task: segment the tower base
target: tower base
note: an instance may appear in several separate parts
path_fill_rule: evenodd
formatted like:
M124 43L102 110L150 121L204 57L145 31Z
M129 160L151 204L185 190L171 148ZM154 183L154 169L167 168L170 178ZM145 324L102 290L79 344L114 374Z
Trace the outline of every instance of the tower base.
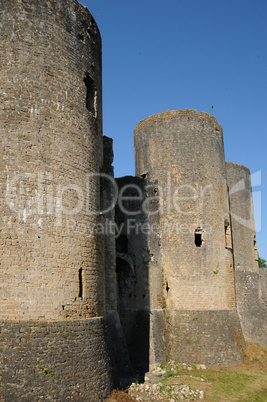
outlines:
M259 294L260 284L260 277L258 273L248 272L244 272L235 272L235 276L237 295L237 308L244 336L246 341L260 344L262 347L267 348L267 307L264 301L264 294L262 300Z
M109 339L106 321L103 317L82 320L54 322L0 322L0 342L1 346L0 365L0 400L7 402L38 400L51 400L55 401L76 400L101 401L111 393L115 380L115 374L112 369L113 363L110 353L111 347Z
M238 315L236 310L232 310L184 311L172 310L166 309L161 313L157 309L151 317L154 339L162 343L162 334L154 335L158 328L162 328L163 314L164 316L165 328L164 335L167 339L168 355L169 358L183 362L194 364L204 364L207 366L229 366L241 363L245 349L245 343L242 332ZM162 355L157 352L151 366L162 363ZM154 341L153 349L159 352L160 348Z

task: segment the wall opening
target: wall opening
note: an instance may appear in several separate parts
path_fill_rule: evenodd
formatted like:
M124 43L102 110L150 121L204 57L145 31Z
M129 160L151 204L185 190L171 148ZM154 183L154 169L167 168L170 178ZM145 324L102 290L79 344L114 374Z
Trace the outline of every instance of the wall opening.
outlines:
M127 235L123 234L121 234L117 237L116 242L116 251L120 253L128 253L128 239Z
M198 227L195 231L194 236L194 240L196 247L201 247L201 246L203 242L203 236L202 236L203 234L201 229L199 228Z
M87 90L86 95L86 107L89 112L95 117L96 117L96 109L97 97L97 93L95 88L95 84L93 80L87 72L84 79L84 82Z
M147 178L148 172L144 172L146 173L141 174L141 177L145 179Z
M81 298L83 297L83 271L81 267L79 270L79 293L78 297Z
M257 247L256 236L254 235L253 243L254 251L254 255L255 261L258 261L258 254Z
M168 284L168 280L166 283L166 289L167 295L170 289L170 288Z
M227 220L226 219L224 224L225 228L225 248L230 248L231 250L232 246L231 231L231 227L229 221Z

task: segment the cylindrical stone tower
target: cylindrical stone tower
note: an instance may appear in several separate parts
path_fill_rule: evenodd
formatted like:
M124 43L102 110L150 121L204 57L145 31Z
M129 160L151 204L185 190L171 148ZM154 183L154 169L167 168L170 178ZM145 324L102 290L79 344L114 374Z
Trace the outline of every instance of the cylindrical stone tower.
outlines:
M1 221L0 320L5 329L1 332L5 354L1 363L3 394L5 400L22 400L27 395L36 400L45 394L54 400L66 400L73 395L84 400L101 400L110 390L110 374L104 322L102 318L105 312L104 251L102 238L93 231L99 221L100 191L98 174L102 167L102 126L101 37L95 22L88 10L75 0L0 0L1 49L0 56L0 140ZM11 354L15 343L16 355ZM49 384L49 376L56 380Z
M138 124L134 132L135 148L136 174L146 176L150 182L157 184L160 204L161 257L165 316L169 314L166 338L170 340L171 358L190 360L194 359L205 360L206 364L230 364L240 359L240 354L236 352L234 334L227 321L231 322L240 330L239 323L236 313L232 250L228 196L226 177L222 128L213 116L192 110L169 111L149 117ZM230 345L231 354L220 355L218 344L224 344L227 337ZM158 285L150 282L151 300L155 300L152 289L159 289ZM211 334L203 335L208 325ZM193 351L197 349L202 357L198 358ZM221 315L220 324L212 325ZM156 278L150 272L150 277ZM155 305L150 308L160 308ZM213 353L208 350L211 346Z
M148 172L150 181L158 180L158 190L161 195L161 202L162 260L164 275L169 289L166 295L167 307L174 309L200 309L204 310L233 309L235 305L231 244L226 245L225 236L225 226L229 224L229 211L224 162L224 152L222 130L214 117L204 113L200 114L195 111L187 110L183 111L168 111L144 120L137 127L135 131L136 174L141 175Z
M235 265L235 269L238 271L244 271L258 273L258 269L259 271L254 217L250 170L246 167L237 163L226 162L227 180L229 191L230 204L232 227Z
M236 300L241 323L245 339L251 342L256 342L267 348L267 341L266 336L267 330L266 315L267 317L266 307L260 297L260 281L254 217L252 191L250 170L246 167L239 164L227 162L226 165L230 204L231 220L233 244L235 272Z

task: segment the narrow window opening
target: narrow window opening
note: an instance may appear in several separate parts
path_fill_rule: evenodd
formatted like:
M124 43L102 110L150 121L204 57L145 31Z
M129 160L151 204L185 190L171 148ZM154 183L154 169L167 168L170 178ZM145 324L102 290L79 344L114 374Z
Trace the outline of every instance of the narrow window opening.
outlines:
M229 223L226 219L225 224L225 246L226 248L230 248L231 250L232 246L231 231L231 228Z
M201 246L203 242L202 234L202 230L199 228L198 228L195 230L194 237L196 247L201 247Z
M195 244L197 247L201 247L202 243L202 237L201 233L195 233Z
M89 112L95 117L96 117L96 109L97 97L97 93L95 89L95 85L93 80L87 72L84 79L84 82L87 90L86 97L86 107Z
M79 271L79 296L77 297L82 298L83 296L83 275L82 268L80 268Z
M257 247L256 236L254 236L253 244L254 250L254 255L255 261L258 261L258 254Z

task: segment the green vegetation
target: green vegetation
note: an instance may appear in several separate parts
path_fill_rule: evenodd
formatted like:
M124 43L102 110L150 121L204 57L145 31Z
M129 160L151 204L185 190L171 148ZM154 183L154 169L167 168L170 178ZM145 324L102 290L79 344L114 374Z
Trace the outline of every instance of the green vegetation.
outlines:
M266 260L263 259L259 257L259 254L258 257L259 268L267 268L267 264Z
M167 305L166 300L163 296L162 301L162 309L166 309Z
M258 376L253 375L249 375L244 373L239 373L234 371L232 372L219 372L215 379L210 376L210 380L213 381L216 390L218 394L222 394L228 398L230 398L233 394L237 395L243 392L244 388L248 388L254 383Z
M180 381L194 389L204 390L204 400L211 402L219 402L223 401L232 402L263 402L267 401L267 385L266 381L267 369L267 350L255 344L247 344L247 348L244 362L234 367L222 368L208 368L205 370L197 370L195 365L191 365L192 370L183 369L175 367L175 373L169 375L164 377L164 385L177 383L177 380ZM169 372L167 363L165 367ZM179 379L174 376L179 375Z
M184 385L188 386L190 390L200 390L204 392L204 400L207 402L220 402L224 401L231 402L263 402L267 401L267 350L256 344L248 343L244 357L244 361L240 364L233 367L214 368L208 367L205 370L201 369L197 370L196 366L191 364L189 370L187 365L171 360L160 367L168 372L163 377L159 377L155 383L160 383L160 391L166 391L170 396L166 398L166 402L172 399L171 390L176 386ZM129 398L129 396L121 391L121 398L113 398L108 400L113 401L136 401L137 399L120 399L124 396ZM137 397L144 398L144 393L140 392ZM146 395L146 399L138 399L140 400L148 400Z
M42 366L41 369L44 374L50 377L51 377L52 380L54 380L55 376L54 369L55 371L56 366L50 367L48 367Z
M213 271L214 274L218 274L219 270L219 263L217 263L216 268L217 269Z
M173 377L176 377L181 374L178 372L173 372L169 371L164 375L163 380L166 380Z

